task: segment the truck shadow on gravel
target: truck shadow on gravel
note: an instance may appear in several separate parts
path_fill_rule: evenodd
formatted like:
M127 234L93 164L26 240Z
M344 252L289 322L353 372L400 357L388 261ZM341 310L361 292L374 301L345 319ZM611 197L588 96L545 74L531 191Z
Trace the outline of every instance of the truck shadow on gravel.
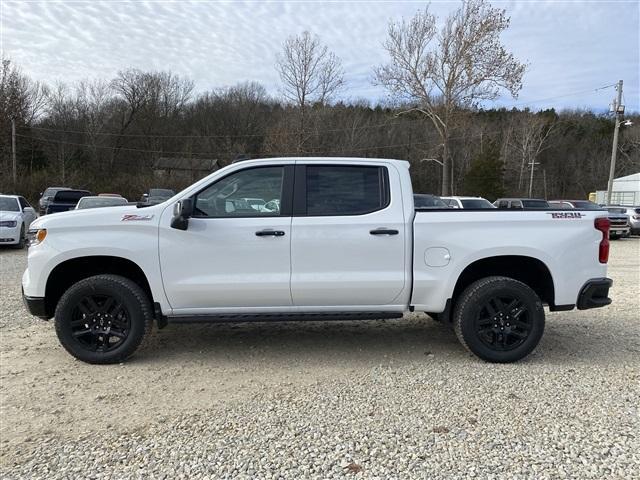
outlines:
M332 364L346 361L379 363L387 359L398 361L414 361L427 358L444 358L448 361L455 361L483 363L464 349L451 329L422 315L415 318L402 320L305 322L232 323L196 325L172 325L152 335L147 344L130 362L164 362L176 360L183 361L195 356L200 360L210 362L275 361ZM628 324L618 324L614 334L607 322L591 321L582 323L565 321L554 318L548 322L542 341L535 352L519 363L535 363L558 364L587 363L600 365L626 363L640 352L640 335Z

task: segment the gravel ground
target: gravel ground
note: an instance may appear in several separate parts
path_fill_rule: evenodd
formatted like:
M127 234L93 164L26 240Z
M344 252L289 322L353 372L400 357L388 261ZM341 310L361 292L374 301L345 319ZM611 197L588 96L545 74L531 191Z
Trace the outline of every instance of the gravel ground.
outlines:
M549 313L546 331L538 350L524 361L509 365L487 365L466 353L449 330L419 314L398 321L172 326L154 334L146 348L124 365L90 366L73 360L58 344L51 324L29 317L19 299L19 280L25 265L25 253L0 249L0 477L9 479L106 478L532 478L640 478L640 322L637 305L640 298L640 238L612 242L610 275L614 280L614 305L606 309Z

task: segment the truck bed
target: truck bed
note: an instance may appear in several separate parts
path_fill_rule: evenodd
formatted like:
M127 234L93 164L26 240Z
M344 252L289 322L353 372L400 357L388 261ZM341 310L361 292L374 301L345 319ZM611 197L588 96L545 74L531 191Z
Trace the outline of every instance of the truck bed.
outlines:
M602 239L602 233L594 228L594 218L607 216L607 212L594 210L573 210L569 211L549 210L534 211L487 209L476 210L458 209L416 209L414 219L413 270L414 274L411 304L418 310L433 312L443 312L447 299L452 297L457 280L467 267L480 259L502 257L507 261L512 257L530 257L543 263L549 271L554 272L554 304L559 305L574 305L585 278L594 277L594 271L605 277L607 265L598 263L599 244Z

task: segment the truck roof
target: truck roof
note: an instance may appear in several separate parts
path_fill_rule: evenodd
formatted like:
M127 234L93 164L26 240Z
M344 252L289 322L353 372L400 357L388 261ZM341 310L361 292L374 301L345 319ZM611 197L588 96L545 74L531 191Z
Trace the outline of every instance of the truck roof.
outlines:
M243 160L241 163L259 161L300 161L322 162L333 161L356 162L371 162L380 161L401 164L407 167L409 166L409 161L404 160L384 158L364 157L315 157L293 156L291 157L274 157L260 158L248 160Z

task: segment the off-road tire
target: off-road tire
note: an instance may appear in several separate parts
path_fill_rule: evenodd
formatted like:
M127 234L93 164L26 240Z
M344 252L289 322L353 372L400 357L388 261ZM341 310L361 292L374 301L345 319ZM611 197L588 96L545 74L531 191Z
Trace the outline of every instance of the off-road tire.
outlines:
M85 362L95 364L109 364L122 362L133 354L141 344L145 336L150 333L153 321L153 314L151 301L141 287L131 280L117 275L104 274L86 278L74 284L63 294L58 303L55 312L55 327L58 338L63 347L74 357ZM83 299L92 295L110 297L120 304L126 315L127 322L126 336L119 345L107 351L97 351L89 349L74 335L72 323L78 324L78 320L74 320L74 313Z
M454 330L459 340L465 348L483 360L496 363L508 363L517 361L529 355L537 346L544 332L545 320L543 305L537 294L526 284L508 277L494 276L481 279L468 286L459 297L455 304L453 319ZM522 311L514 317L512 310L503 310L504 318L497 313L494 317L487 315L491 318L498 318L495 322L491 321L491 325L486 325L487 312L486 305L495 302L495 298L517 300ZM512 349L507 346L500 347L499 342L502 338L515 340ZM488 345L492 339L496 346ZM489 333L479 331L490 329ZM502 323L505 317L507 317L506 324ZM478 325L484 325L483 329Z

